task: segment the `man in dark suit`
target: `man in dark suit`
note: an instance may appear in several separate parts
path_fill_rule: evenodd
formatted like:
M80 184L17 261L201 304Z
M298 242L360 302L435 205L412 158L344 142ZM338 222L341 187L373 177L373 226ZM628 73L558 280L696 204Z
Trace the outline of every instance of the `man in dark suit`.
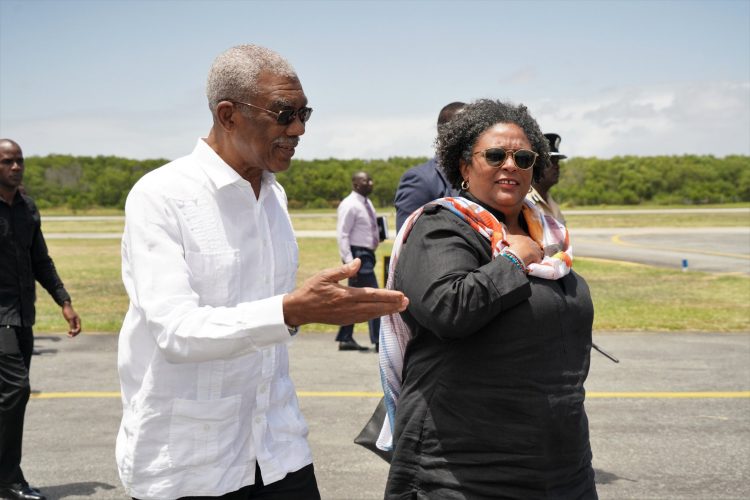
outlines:
M406 171L401 178L396 193L394 201L396 209L396 226L397 232L411 213L423 205L437 198L448 196L454 196L458 193L451 187L434 156L425 163L415 166ZM458 102L452 102L441 109L438 119L438 126L448 122L459 112L463 109L466 103Z

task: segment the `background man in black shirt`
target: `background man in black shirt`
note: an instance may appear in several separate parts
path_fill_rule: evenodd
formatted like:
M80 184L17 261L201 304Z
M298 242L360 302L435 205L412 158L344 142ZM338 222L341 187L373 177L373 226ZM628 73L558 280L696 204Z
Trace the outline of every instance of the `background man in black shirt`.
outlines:
M29 370L34 341L32 329L35 319L35 281L39 282L62 309L62 313L69 326L68 335L74 337L81 332L80 318L71 305L71 299L57 273L41 231L40 214L32 199L21 192L19 188L23 180L24 162L22 151L18 144L8 139L0 139L0 498L42 500L46 497L37 490L29 486L20 468L24 417L30 393Z

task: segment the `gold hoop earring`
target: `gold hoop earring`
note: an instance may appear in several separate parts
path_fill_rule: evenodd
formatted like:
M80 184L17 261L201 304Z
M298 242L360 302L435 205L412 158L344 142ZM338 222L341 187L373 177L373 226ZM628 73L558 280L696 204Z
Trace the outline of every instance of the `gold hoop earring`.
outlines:
M461 184L460 186L462 190L467 191L469 187L469 183L468 180L464 179Z

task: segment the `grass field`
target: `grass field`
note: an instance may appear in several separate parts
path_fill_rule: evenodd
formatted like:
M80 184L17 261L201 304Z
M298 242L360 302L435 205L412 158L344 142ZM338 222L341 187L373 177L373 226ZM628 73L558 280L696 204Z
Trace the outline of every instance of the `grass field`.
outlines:
M570 211L565 213L568 225L571 229L613 227L683 227L698 226L705 227L750 226L750 213L683 213L649 214L613 214L603 213L594 215ZM122 232L124 220L92 220L83 222L45 218L42 229L47 233L67 233L84 232L101 233ZM292 221L296 230L335 230L335 211L324 211L292 213ZM379 210L378 214L387 216L390 227L390 234L395 235L395 212ZM109 215L123 215L114 213Z
M578 258L573 268L589 282L595 307L595 331L716 331L727 332L750 331L750 278L733 275L721 276L694 272L686 273L642 265L607 262L592 259ZM91 240L55 239L48 241L50 252L83 320L84 329L89 332L117 332L127 308L128 302L121 282L119 240ZM338 265L339 261L335 239L322 238L300 238L300 264L298 275L299 282L326 267ZM36 332L61 332L65 327L59 309L42 288L38 288L37 319ZM378 249L378 278L382 280L382 258L390 253L391 245L388 241ZM336 332L336 327L326 325L306 325L305 331ZM366 331L366 324L357 325L358 338ZM45 232L50 231L45 223Z

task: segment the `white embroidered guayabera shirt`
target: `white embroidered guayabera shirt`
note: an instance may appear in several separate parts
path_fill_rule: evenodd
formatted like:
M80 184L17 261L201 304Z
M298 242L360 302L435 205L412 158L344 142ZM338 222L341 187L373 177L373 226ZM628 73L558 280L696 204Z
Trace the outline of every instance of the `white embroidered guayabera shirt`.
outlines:
M123 417L115 449L120 476L129 494L142 499L169 499L184 496L218 496L254 483L256 459L266 485L312 463L305 422L299 410L294 387L289 377L287 344L291 338L283 319L282 296L294 288L299 253L286 207L286 194L273 175L265 171L258 200L249 185L201 139L192 153L146 175L133 187L126 204L126 225L122 242L122 276L131 303L119 337L118 366L122 392Z

